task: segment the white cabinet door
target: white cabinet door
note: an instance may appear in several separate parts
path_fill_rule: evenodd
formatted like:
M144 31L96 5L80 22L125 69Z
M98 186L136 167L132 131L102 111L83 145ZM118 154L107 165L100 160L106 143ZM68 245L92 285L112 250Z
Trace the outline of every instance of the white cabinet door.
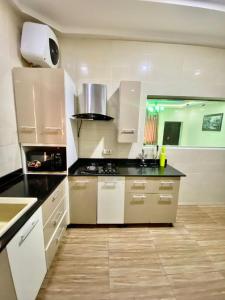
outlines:
M13 75L15 94L16 112L19 137L20 143L41 144L49 144L66 145L66 140L65 108L65 96L64 75L64 71L61 69L37 68L15 68L13 71Z
M60 69L39 69L39 84L40 88L38 100L36 104L37 126L38 134L38 143L43 144L66 144L65 123L65 106L64 83L64 72Z
M30 143L34 144L38 142L37 139L37 129L35 109L35 103L39 97L39 92L40 90L38 77L38 73L34 72L32 68L16 68L13 70L13 74L15 97L16 112L17 120L17 124L19 139L19 143Z
M46 273L46 266L44 246L43 228L41 208L39 208L29 220L25 224L14 237L7 246L8 257L15 288L18 300L34 300L37 295L43 280Z
M112 177L108 176L106 177L98 177L98 192L97 215L97 224L120 224L124 223L124 204L125 182L125 177Z
M138 136L139 118L140 100L141 86L141 82L137 81L121 81L120 85L119 94L119 107L118 130L118 143L132 143L137 142Z

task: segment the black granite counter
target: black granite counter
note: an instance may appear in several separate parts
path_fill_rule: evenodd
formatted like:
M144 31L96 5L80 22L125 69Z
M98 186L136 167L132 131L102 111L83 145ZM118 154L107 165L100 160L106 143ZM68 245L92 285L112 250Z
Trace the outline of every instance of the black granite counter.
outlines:
M134 176L157 177L181 177L186 175L169 165L163 168L159 166L159 160L146 159L144 168L141 165L141 159L87 159L79 159L69 170L69 176ZM99 165L100 167L109 164L107 163L111 163L115 168L115 172L111 174L99 173L98 170ZM85 167L93 165L97 165L96 171L90 171L92 172L85 171Z
M37 200L30 209L24 213L22 217L17 220L3 235L0 239L0 253L7 244L19 230L27 221L33 214L44 202L49 196L57 187L66 176L64 175L29 175L24 175L17 172L14 177L7 177L0 181L0 197L22 197L37 198Z

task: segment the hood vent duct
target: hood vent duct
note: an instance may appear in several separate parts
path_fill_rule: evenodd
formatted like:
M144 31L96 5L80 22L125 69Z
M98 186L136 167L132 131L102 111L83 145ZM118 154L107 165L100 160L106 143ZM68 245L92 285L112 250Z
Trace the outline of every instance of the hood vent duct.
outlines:
M93 84L87 83L89 84L83 84L83 93L81 97L79 97L78 108L79 113L72 116L76 118L76 119L91 120L97 120L108 121L114 119L106 114L107 94L107 86L102 84Z

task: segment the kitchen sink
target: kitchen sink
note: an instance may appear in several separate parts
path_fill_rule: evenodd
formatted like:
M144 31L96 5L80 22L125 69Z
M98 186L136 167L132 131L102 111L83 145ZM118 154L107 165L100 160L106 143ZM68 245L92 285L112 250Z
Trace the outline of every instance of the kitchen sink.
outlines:
M3 197L1 198L0 199L0 238L20 217L38 200L35 198L13 198Z

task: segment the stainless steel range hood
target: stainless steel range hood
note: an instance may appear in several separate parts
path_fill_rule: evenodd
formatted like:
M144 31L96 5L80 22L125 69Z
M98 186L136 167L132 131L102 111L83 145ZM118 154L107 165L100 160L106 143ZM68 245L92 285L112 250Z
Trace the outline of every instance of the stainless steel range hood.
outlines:
M78 119L95 120L101 120L106 121L114 119L106 114L107 93L107 89L106 85L100 84L92 84L88 83L90 84L83 84L83 93L81 97L79 98L78 109L79 113L72 116Z

